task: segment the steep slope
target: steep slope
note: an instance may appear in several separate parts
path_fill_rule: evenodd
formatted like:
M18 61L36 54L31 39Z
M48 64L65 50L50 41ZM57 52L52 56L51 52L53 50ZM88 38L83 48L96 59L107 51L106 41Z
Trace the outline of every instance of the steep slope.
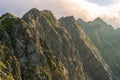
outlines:
M72 38L72 40L73 40L78 53L81 54L78 56L82 59L80 59L83 63L83 67L88 77L93 79L94 80L107 80L108 78L108 76L109 78L111 74L108 74L111 72L107 69L109 69L106 65L102 59L99 54L99 52L91 42L84 32L81 28L77 23L73 16L69 16L71 17L65 17L65 18L63 17L59 20L65 27L67 31L71 34ZM103 70L106 69L106 71Z
M80 55L75 53L76 49L75 48L72 39L71 41L71 36L69 34L54 16L51 12L51 11L46 10L42 11L40 11L36 9L32 9L29 11L23 16L24 21L25 21L33 27L33 29L38 30L41 35L50 45L51 49L55 54L54 54L58 59L59 60L63 63L66 68L68 72L68 74L71 80L76 80L74 79L80 80L84 80L86 79L85 74L83 71L82 67L82 63L79 59L79 56L77 59L77 55ZM77 66L74 65L76 64ZM37 15L39 16L36 16Z
M16 18L16 17L9 13L7 13L5 14L1 17L0 18L1 22L0 27L0 79L3 80L12 80L16 79L17 80L21 80L21 75L20 77L21 73L20 75L21 72L20 69L20 65L18 60L14 54L14 51L12 47L11 34L10 36L11 32L10 30L12 29L10 25Z
M63 80L68 80L67 73L65 68L62 64L54 55L50 48L48 42L41 38L41 37L38 32L34 30L27 24L22 20L18 18L12 18L10 14L6 14L2 16L1 27L0 26L1 31L1 35L0 40L1 44L0 49L1 53L2 51L0 59L1 63L1 76L0 78L3 80L12 80L9 78L12 78L14 80L54 80L58 79Z
M0 79L5 80L111 80L111 75L109 69L106 65L104 61L102 59L99 54L99 52L90 41L81 28L78 28L78 26L75 21L73 17L65 21L66 23L64 24L68 24L71 30L72 25L74 25L73 32L75 32L75 34L73 34L66 28L67 26L63 24L62 19L61 21L60 19L61 23L57 20L51 12L51 11L46 10L42 11L36 10L38 9L33 8L24 15L22 19L16 17L9 13L4 14L0 19ZM75 41L77 40L78 42Z
M107 62L113 73L114 77L115 80L119 80L120 78L120 66L119 68L120 64L119 65L120 61L120 55L119 57L120 53L120 44L119 46L120 42L119 43L120 39L119 36L120 32L119 29L115 30L113 29L111 25L106 24L102 19L98 18L97 17L94 21L90 22L86 22L80 19L78 19L78 22L85 31L86 33L90 38L94 44L99 50L101 53L101 54L105 60Z

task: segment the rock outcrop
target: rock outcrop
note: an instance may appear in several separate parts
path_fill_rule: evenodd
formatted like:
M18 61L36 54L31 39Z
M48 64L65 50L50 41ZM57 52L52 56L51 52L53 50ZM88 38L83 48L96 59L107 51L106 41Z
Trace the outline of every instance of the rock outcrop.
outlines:
M70 17L62 18L58 21L52 13L52 12L48 10L40 11L34 8L33 8L24 15L21 19L12 15L13 14L7 13L0 17L0 22L1 20L0 27L0 79L5 80L111 80L111 73L109 69L106 65L106 64L99 54L99 52L92 43L81 28L80 28L73 17Z
M118 29L115 30L111 25L109 25L102 20L103 19L97 18L95 20L88 22L83 21L82 19L78 19L77 21L81 26L82 28L85 32L90 38L94 45L98 48L101 53L101 55L109 66L112 71L112 73L114 80L119 80L120 78L120 66L119 68L120 64L119 65L120 61L120 44L119 46L120 42L120 30Z
M63 24L67 31L71 34L72 38L72 39L74 42L75 46L77 50L77 53L79 53L80 60L83 62L83 68L86 73L86 75L90 78L94 80L105 80L109 79L109 78L111 74L110 70L106 65L102 58L99 54L100 54L96 47L95 47L85 33L82 29L80 25L79 26L73 16L71 16L69 17L61 18L59 21ZM106 71L103 70L106 69ZM109 77L108 75L109 73Z

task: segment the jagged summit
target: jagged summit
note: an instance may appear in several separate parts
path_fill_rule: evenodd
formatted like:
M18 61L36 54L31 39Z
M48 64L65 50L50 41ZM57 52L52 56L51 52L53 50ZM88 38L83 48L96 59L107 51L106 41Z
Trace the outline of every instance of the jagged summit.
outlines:
M104 20L99 17L98 17L92 21L90 21L86 22L81 19L79 19L77 20L78 24L82 25L81 26L85 25L83 26L88 26L93 28L92 30L94 30L94 28L103 28L102 29L105 27L106 29L109 28L113 29L113 27L105 22Z
M94 23L94 27L99 27L104 28L105 26L106 29L109 28L112 30L114 29L111 25L107 24L104 20L98 17L91 22L89 22L92 26ZM84 24L85 24L85 23L84 22ZM100 26L97 26L98 25Z
M74 17L75 16L68 16L66 17L62 17L58 20L60 21L64 20L68 22L72 22L71 23L76 21Z
M1 18L4 17L15 18L17 17L13 14L9 12L6 13L1 16Z
M10 26L13 22L13 20L14 22L16 18L17 20L17 17L13 15L13 14L8 12L8 13L3 14L0 18L0 29L4 30L8 30L7 31L11 29Z
M106 23L100 18L96 18L95 20L87 23L88 22L84 23L78 22L84 30L85 32L89 37L93 43L99 50L101 53L101 54L109 66L112 72L114 79L112 80L119 80L120 78L120 67L117 66L120 66L120 57L117 55L120 54L120 45L119 47L120 42L119 33L120 35L120 30L118 29L115 30L112 26Z
M33 15L40 14L52 14L53 16L53 13L49 10L44 10L40 11L40 10L36 8L33 8L29 10L26 14L35 14Z
M29 12L39 12L39 9L35 8L33 8L28 11Z
M93 20L94 21L104 21L99 17L98 17Z
M39 11L38 9L34 8L32 9L23 15L22 19L26 22L26 23L31 24L32 27L37 27L39 25L47 26L50 25L48 26L55 27L54 24L57 24L55 25L59 24L59 23L53 13L49 10L45 10ZM41 23L41 24L40 25L40 23ZM49 25L47 25L47 24L48 24ZM58 27L59 27L59 26L58 25Z
M39 16L40 11L38 9L34 8L31 9L26 13L22 16L25 17L29 15L36 16L34 15Z
M74 17L73 16L63 17L58 21L52 12L48 10L39 11L38 9L34 8L30 9L27 13L26 12L22 19L18 18L12 19L11 18L10 14L6 14L7 18L2 21L4 25L0 25L0 75L0 79L5 80L32 80L30 79L37 80L110 80L111 76L109 73L110 73L107 69L106 65L99 54L99 52L92 43L82 29L77 23ZM2 69L1 66L4 65L6 69ZM8 78L10 79L5 79Z
M22 19L28 23L31 19L33 22L33 19L35 23L35 21L38 22L43 20L47 21L50 20L48 21L53 21L53 22L57 20L53 14L50 10L43 10L41 11L37 10L39 9L33 8L32 9L28 11L28 12L23 15Z
M68 16L66 17L62 17L59 19L66 19L71 20L75 20L74 16Z
M44 10L40 11L40 10L36 8L34 8L30 9L27 13L24 14L22 18L24 18L31 15L31 16L35 17L36 16L40 17L44 15L51 16L53 16L53 13L49 10Z
M35 17L40 16L40 11L38 9L34 8L31 9L23 15L22 19L29 21L28 19L31 18L29 19L33 18L37 18Z
M102 23L108 24L104 21L99 17L98 17L91 22L96 22L99 23L97 22Z
M1 21L5 19L6 18L18 18L16 16L11 13L7 12L8 13L3 14L0 18Z
M78 17L77 22L83 23L87 22L85 21L81 18L79 18Z
M44 10L39 12L41 12L41 13L49 16L53 16L53 13L49 10Z
M94 57L89 55L89 57L84 57L85 56L85 52L84 51L86 51L85 49L83 51L84 56L83 55L80 55L81 56L81 60L85 61L85 62L88 62L89 61L91 64L92 62L98 63L96 61L99 60L100 61L100 64L97 64L97 65L103 65L103 64L101 64L102 61L100 60L100 57L99 54L96 53L99 53L99 51L97 49L95 49L95 46L93 45L82 29L81 26L77 24L76 20L75 22L73 22L75 20L74 17L65 17L65 18L62 18L59 20L62 23L62 25L64 25L65 28L71 35L74 42L75 46L77 50L78 47L79 53L82 53L82 50L79 50L80 45L83 45L84 43L82 43L82 40L85 41L85 45L89 46L89 49L92 51L93 51L93 54L96 56L97 60L95 60L92 58L93 60L91 60L91 62L89 60L90 59L90 57ZM96 75L96 71L91 73L91 71L89 71L90 69L89 69L89 65L88 65L89 63L87 65L86 64L84 64L84 62L83 62L83 65L84 65L88 67L86 69L87 71L86 72L88 72L86 73L89 77L91 74L93 75L96 76L96 79L95 78L93 80L99 80L98 75ZM90 68L93 68L94 70L98 70L98 68L93 66L91 66L91 65L94 65L94 64L92 64L90 65L91 67ZM100 72L99 74L103 75L103 74L105 75L108 76L106 75L107 72L104 73ZM107 80L107 78L106 79L103 77L103 79L100 79L100 80ZM99 71L102 71L102 67L101 70L99 69ZM106 67L105 65L104 67ZM95 49L95 52L94 49ZM88 58L88 61L87 61ZM82 58L84 58L82 59ZM100 66L99 67L100 68ZM86 60L86 61L85 60ZM107 68L106 68L107 69ZM87 69L88 69L88 70ZM109 71L109 70L108 70ZM89 80L89 79L88 80Z

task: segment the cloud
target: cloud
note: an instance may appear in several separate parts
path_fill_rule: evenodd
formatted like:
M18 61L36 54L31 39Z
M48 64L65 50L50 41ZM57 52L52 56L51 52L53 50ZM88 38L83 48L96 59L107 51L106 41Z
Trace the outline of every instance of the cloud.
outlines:
M64 3L63 6L65 7L63 7L66 11L68 14L73 14L76 18L80 18L79 17L87 21L89 21L95 19L96 17L100 17L109 24L111 24L115 27L113 28L117 28L120 27L120 0L112 0L111 3L107 4L108 5L101 6L98 4L90 2L87 0L63 0L60 2ZM67 8L66 6L67 4Z
M61 7L58 2L60 0L0 0L0 15L2 15L2 14L7 12L11 12L21 17L22 15L30 9L33 8L37 8L41 10L46 9L52 10L55 14L60 16L60 14L63 15L65 14L62 12L60 11L62 11Z
M11 12L21 17L22 15L30 9L34 7L35 7L41 10L45 9L49 9L50 10L54 13L57 18L59 18L63 16L65 16L74 15L76 19L77 18L81 18L87 21L95 19L96 17L100 17L106 21L107 23L111 24L115 27L120 27L120 0L112 0L112 2L110 2L111 0L109 2L109 4L107 4L107 2L109 0L105 0L106 2L104 2L108 5L99 5L103 2L99 2L100 4L95 3L91 2L90 1L90 0L0 0L0 15L1 15L6 12ZM105 1L103 0L101 0L101 1ZM92 0L93 1L95 0Z

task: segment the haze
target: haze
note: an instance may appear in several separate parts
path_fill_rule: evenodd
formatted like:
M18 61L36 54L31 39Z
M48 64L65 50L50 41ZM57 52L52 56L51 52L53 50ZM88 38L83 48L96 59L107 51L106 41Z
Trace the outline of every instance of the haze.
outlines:
M96 18L96 17L100 17L109 24L113 25L114 28L116 28L120 27L120 0L0 0L0 15L1 15L7 12L11 12L16 15L20 17L27 11L32 8L37 8L41 10L47 9L52 11L58 19L59 18L63 16L65 16L74 15L76 19L79 18L81 18L87 21L90 21Z

